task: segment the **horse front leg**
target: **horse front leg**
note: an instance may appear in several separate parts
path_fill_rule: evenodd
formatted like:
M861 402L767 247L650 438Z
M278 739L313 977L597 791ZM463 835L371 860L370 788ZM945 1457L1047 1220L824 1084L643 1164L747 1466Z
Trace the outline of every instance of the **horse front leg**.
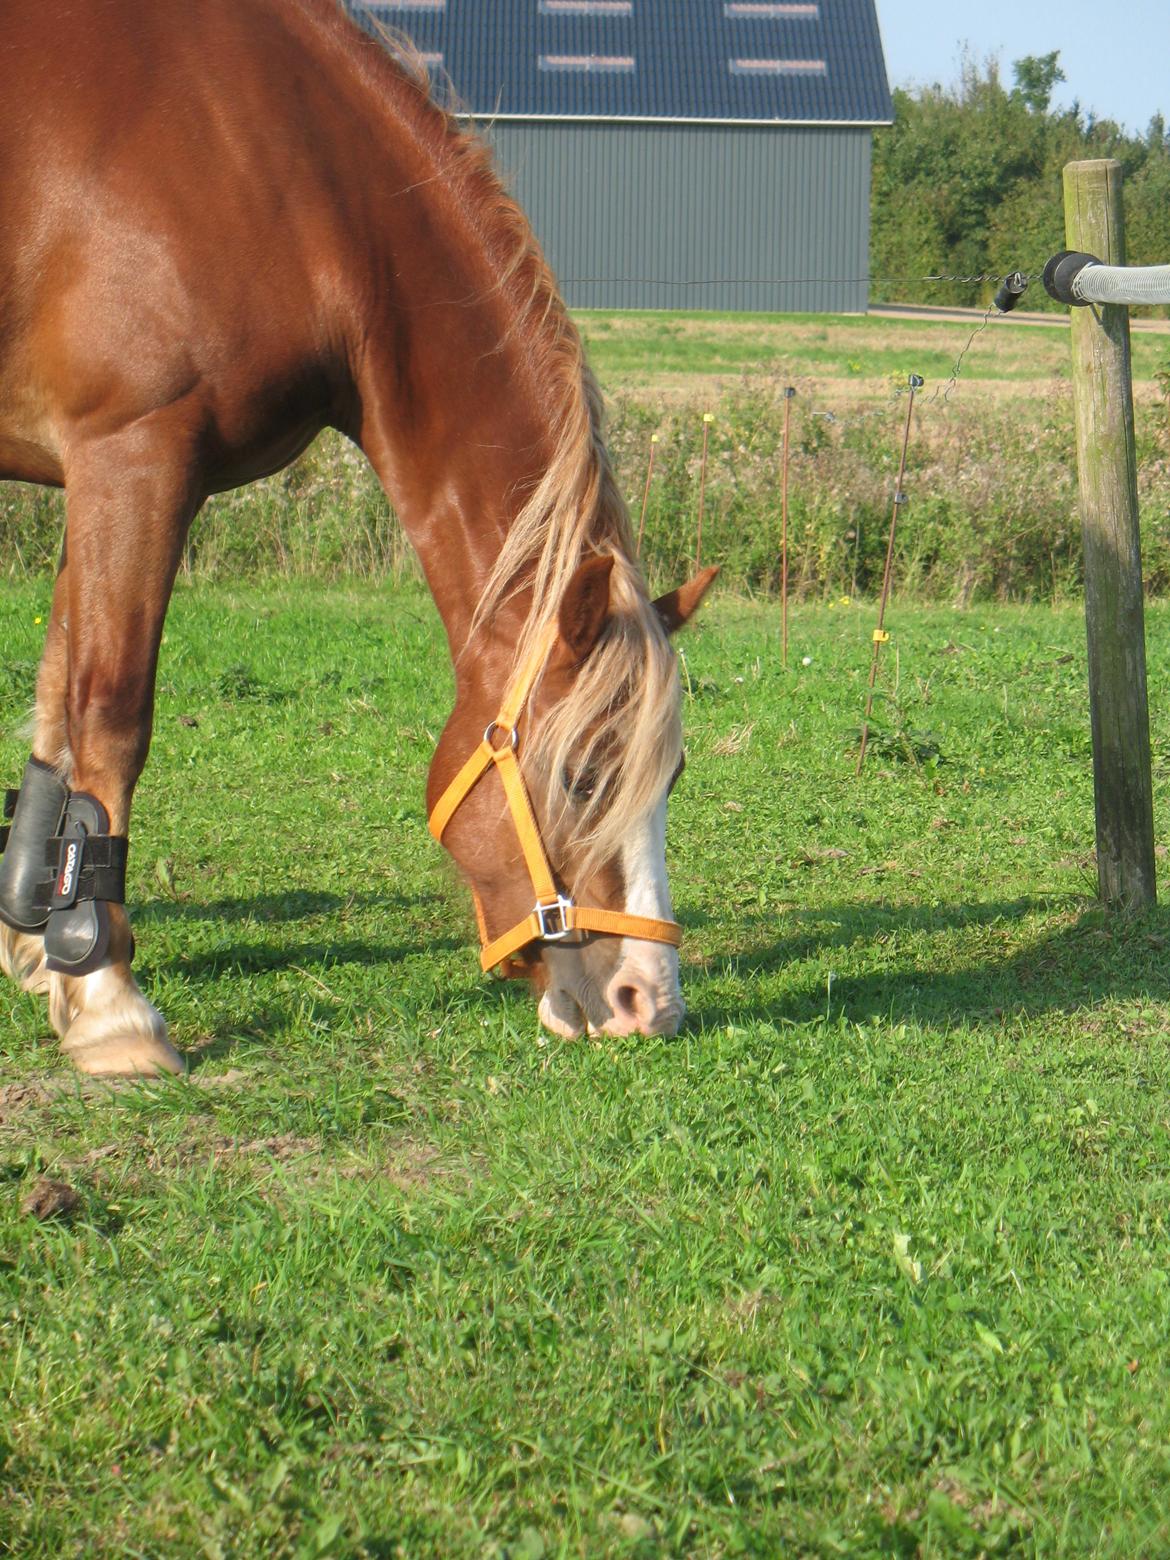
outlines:
M163 1018L139 990L131 971L133 941L124 903L124 878L132 795L149 749L156 665L163 622L187 526L195 507L189 465L175 459L174 442L141 423L131 433L87 450L73 461L67 475L67 567L60 578L54 612L64 644L63 660L51 637L38 688L36 757L44 762L60 737L57 774L67 790L57 833L46 851L54 860L40 900L47 902L42 963L32 979L47 983L50 1015L64 1051L82 1072L105 1076L181 1073L184 1062L170 1043ZM48 780L38 774L35 783L48 793Z
M65 700L68 661L66 632L67 610L66 561L64 553L57 577L43 654L38 672L33 737L33 755L23 777L18 800L21 816L12 847L0 858L0 967L0 971L31 992L47 993L50 983L44 947L44 928L48 912L36 906L37 890L46 870L44 841L57 833L67 796L68 748L65 726Z

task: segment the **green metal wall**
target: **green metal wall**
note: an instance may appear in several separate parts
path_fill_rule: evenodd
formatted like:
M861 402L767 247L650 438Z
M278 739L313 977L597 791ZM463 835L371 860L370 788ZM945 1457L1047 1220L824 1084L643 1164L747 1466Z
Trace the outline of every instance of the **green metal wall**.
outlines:
M527 211L572 307L865 312L867 301L871 135L870 128L508 122L497 122L490 131L504 175Z

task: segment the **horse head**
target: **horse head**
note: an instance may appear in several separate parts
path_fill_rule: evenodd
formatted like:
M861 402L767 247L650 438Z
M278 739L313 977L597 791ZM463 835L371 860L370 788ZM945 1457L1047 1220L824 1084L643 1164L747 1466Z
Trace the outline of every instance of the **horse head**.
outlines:
M474 675L460 678L461 694L436 751L427 792L432 832L445 843L473 890L485 966L530 979L539 996L540 1020L552 1031L570 1039L589 1029L614 1034L676 1033L685 1011L679 983L678 940L666 875L665 836L667 797L683 766L677 674L668 638L693 615L718 570L705 569L686 585L650 603L630 562L611 553L585 559L576 569L542 630L528 638L504 686L498 656L480 655Z

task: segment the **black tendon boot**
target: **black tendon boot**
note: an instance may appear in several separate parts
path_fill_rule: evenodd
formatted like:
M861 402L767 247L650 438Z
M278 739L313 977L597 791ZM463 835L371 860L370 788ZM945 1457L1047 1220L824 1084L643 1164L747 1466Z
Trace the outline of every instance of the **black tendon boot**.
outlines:
M69 795L68 788L50 766L34 757L27 764L20 789L16 796L12 820L0 865L0 919L17 931L34 932L44 928L48 915L44 892L47 842L58 834Z
M47 858L54 871L47 899L48 919L45 932L46 965L50 970L72 975L88 974L100 965L108 950L110 926L109 903L124 903L128 839L109 834L109 817L103 804L86 792L69 794L61 833L51 841Z

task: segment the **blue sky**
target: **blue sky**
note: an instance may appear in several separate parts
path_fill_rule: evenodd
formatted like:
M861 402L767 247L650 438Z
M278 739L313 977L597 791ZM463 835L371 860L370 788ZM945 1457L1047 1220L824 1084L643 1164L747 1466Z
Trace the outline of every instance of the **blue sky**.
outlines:
M1026 55L1043 55L1059 49L1060 63L1068 79L1054 93L1054 104L1068 107L1074 100L1097 117L1113 119L1131 131L1144 132L1153 114L1160 111L1170 123L1170 0L1121 0L1121 4L1103 5L1100 0L1063 0L1051 6L1020 5L1019 0L981 0L967 8L917 0L876 0L891 87L912 87L938 82L952 85L958 78L964 47L980 62L991 55L1000 58L1005 84L1011 85L1011 62Z

